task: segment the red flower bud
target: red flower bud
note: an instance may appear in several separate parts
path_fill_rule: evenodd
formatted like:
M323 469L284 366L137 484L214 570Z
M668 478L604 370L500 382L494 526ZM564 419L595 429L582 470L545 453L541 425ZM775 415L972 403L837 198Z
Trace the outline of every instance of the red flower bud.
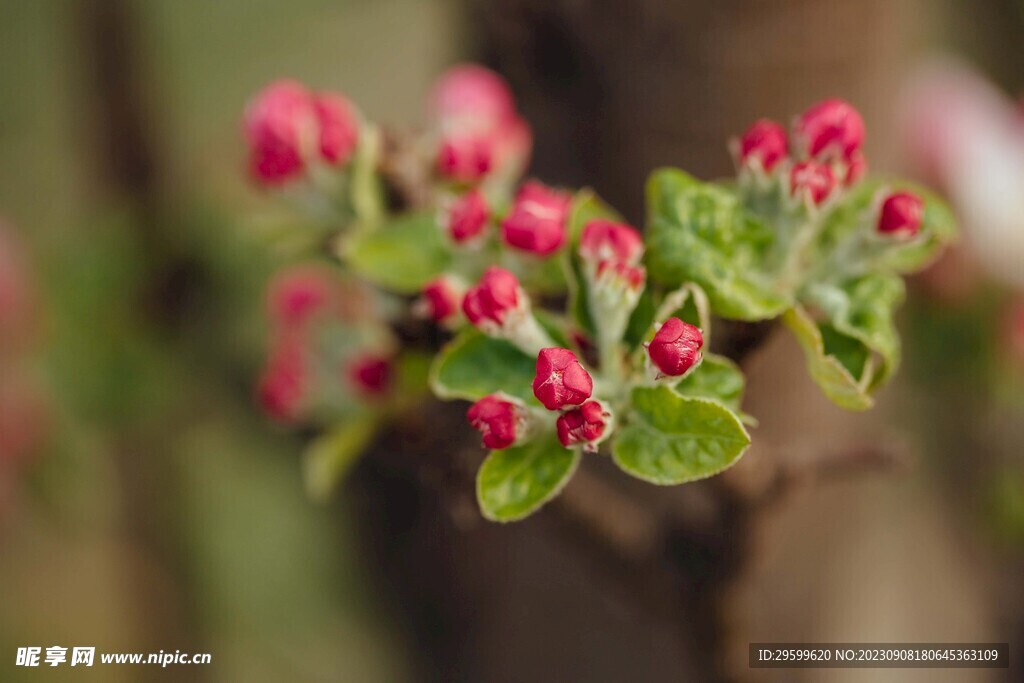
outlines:
M592 220L585 225L581 234L579 251L580 257L591 262L612 261L623 264L636 265L641 259L644 249L643 240L639 232L631 226L606 220Z
M603 284L608 283L617 285L621 288L637 291L641 290L644 286L646 274L645 269L640 266L633 266L619 262L606 260L599 263L597 270L597 281Z
M473 123L480 122L487 128L494 123L504 121L515 116L515 103L510 88L503 78L494 72L479 65L467 64L450 68L437 82L430 97L432 117L449 124L454 121Z
M462 136L450 136L443 140L436 161L437 170L439 174L457 182L472 183L480 180L492 169L494 162L494 146L492 140L484 136Z
M849 161L863 145L865 134L865 124L860 114L850 103L837 99L829 99L812 106L800 116L795 125L794 135L800 148L815 158L826 159L839 157Z
M525 184L519 191L509 213L501 224L503 240L510 246L541 256L547 256L558 250L564 244L566 237L566 224L571 198L569 194L551 189L536 181L532 181Z
M471 406L467 412L467 417L471 425L482 434L484 446L493 449L506 449L514 444L522 427L523 418L520 406L496 394L492 394L479 400Z
M316 126L316 120L310 92L300 83L289 80L281 80L271 84L259 93L246 109L244 119L244 130L250 149L250 171L256 179L267 184L278 184L300 175L304 166L302 143L304 136L309 135Z
M851 187L858 183L867 174L868 166L865 156L860 152L855 152L847 164L846 174L843 182L846 187Z
M749 166L754 159L758 160L763 170L770 171L781 161L788 156L788 142L785 130L779 123L766 119L760 119L753 124L744 132L739 141L739 156L741 164Z
M263 408L271 417L282 422L294 422L299 418L302 403L307 391L308 380L303 346L301 338L297 336L288 337L272 352L260 381L258 391L259 400Z
M610 415L598 401L588 400L578 408L570 410L559 416L556 422L557 434L560 442L567 448L578 445L583 444L586 448L596 450L595 442L601 439L605 431Z
M673 317L665 321L649 344L647 350L652 361L662 374L675 377L683 375L700 360L703 343L703 336L700 329L679 319Z
M519 307L521 302L521 290L518 279L510 272L499 267L493 266L486 270L478 285L469 289L463 301L463 310L470 322L479 327L491 323L499 326L503 324L509 313Z
M545 348L539 352L536 364L536 374L532 385L534 394L548 410L559 410L568 406L579 405L591 396L593 389L593 380L572 351L562 348Z
M458 314L463 296L459 288L449 277L439 276L426 284L422 292L422 297L419 303L418 308L423 315L439 323L448 321Z
M335 301L333 289L336 285L329 272L318 266L301 265L284 270L275 275L268 286L267 293L267 307L269 316L272 321L286 330L302 327L314 316L332 307Z
M908 236L913 236L917 234L922 224L924 208L922 200L915 195L908 192L897 192L888 196L882 205L877 225L878 232L886 235L897 234Z
M349 383L357 393L366 397L378 396L386 392L390 386L392 374L392 365L390 359L368 353L357 356L349 361L346 367L346 372Z
M482 193L475 188L470 190L455 200L448 212L448 229L450 237L457 243L467 242L480 235L487 223L489 216L489 207Z
M800 197L806 194L816 206L821 204L831 193L835 185L835 180L832 170L828 166L811 161L804 161L792 167L790 179L791 192L794 197Z
M321 158L332 165L343 165L348 162L354 151L358 137L358 121L354 108L348 99L336 93L325 92L314 95L313 104L319 126L319 150Z

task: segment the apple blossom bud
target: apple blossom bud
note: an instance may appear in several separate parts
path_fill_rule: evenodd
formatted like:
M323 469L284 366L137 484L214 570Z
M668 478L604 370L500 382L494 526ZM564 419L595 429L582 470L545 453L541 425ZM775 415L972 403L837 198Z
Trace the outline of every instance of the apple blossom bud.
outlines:
M473 183L479 181L494 167L494 144L488 137L461 135L447 137L442 142L437 156L436 165L439 174L452 180L463 183Z
M430 97L431 113L433 117L443 122L474 120L482 122L488 126L493 122L502 121L515 116L515 103L511 90L503 78L494 72L482 66L471 64L464 64L449 69L437 82Z
M532 385L534 394L548 410L559 410L568 406L579 405L591 396L593 389L593 381L589 373L583 367L573 352L563 348L544 348L539 352L536 364L536 374Z
M750 126L740 138L738 150L740 163L745 166L750 166L756 159L763 171L771 171L777 164L788 156L788 142L785 130L779 123L766 119L760 119Z
M270 84L259 93L247 107L244 116L244 130L250 149L250 169L254 178L268 185L279 184L300 175L304 169L303 139L312 136L317 124L311 94L302 84L291 80L282 80Z
M446 276L440 276L426 283L422 291L422 296L416 305L417 313L438 323L444 323L450 321L458 315L464 295L462 289L453 278Z
M841 158L849 161L863 145L865 134L865 124L860 114L851 104L839 99L828 99L812 106L801 115L795 124L794 137L799 147L813 158L822 159Z
M467 417L471 425L481 433L484 446L493 449L504 449L512 446L524 431L525 421L524 407L516 400L501 394L491 394L479 400L471 406L467 412Z
M644 249L643 239L636 229L628 225L600 219L590 221L584 226L580 240L579 254L583 260L595 263L610 261L631 266L637 265L642 257Z
M804 161L794 166L791 171L790 182L791 192L794 197L801 198L807 195L814 205L820 205L831 193L835 185L835 179L832 171L828 166L812 161Z
M486 270L478 285L469 289L463 301L462 308L471 323L480 328L502 327L512 312L521 308L526 302L518 280L511 272L493 265Z
M272 321L286 330L304 326L312 317L333 306L335 296L333 291L334 283L329 272L318 266L310 266L302 265L283 270L274 276L267 288L267 303L268 315Z
M354 108L348 99L337 93L323 92L313 96L313 104L319 127L319 152L322 159L329 164L337 166L343 165L349 161L355 149L358 137L358 120Z
M365 353L356 356L348 362L345 369L347 378L351 387L359 394L365 397L379 396L387 391L390 387L392 376L392 364L390 358L380 356L370 353Z
M866 176L868 168L866 157L859 151L854 153L847 165L846 170L845 177L843 181L844 186L851 187L855 185Z
M308 379L306 371L306 362L302 340L297 336L289 336L283 340L271 354L259 384L258 393L260 404L271 417L282 422L294 422L299 418L303 401L306 395Z
M556 251L564 244L566 237L566 226L571 198L570 194L549 188L536 181L530 181L523 185L516 197L509 213L501 224L503 239L509 246L541 256L548 256Z
M617 291L630 291L638 294L643 290L646 274L645 268L638 266L634 266L615 261L606 260L599 262L596 273L596 288L613 289ZM632 305L628 310L632 311Z
M695 326L674 317L665 321L647 347L649 357L663 375L674 377L683 375L701 359L701 348L703 344L703 336L701 330Z
M887 235L897 234L907 236L913 236L917 234L922 224L924 208L922 200L914 194L907 192L897 192L887 196L882 205L877 225L878 232Z
M456 243L465 243L481 235L489 219L489 207L482 193L478 189L473 188L455 200L450 207L447 213L447 221L448 233Z
M585 450L596 451L598 442L604 437L612 414L599 402L592 400L588 400L579 407L568 411L558 417L556 424L557 434L560 442L567 448L583 444Z

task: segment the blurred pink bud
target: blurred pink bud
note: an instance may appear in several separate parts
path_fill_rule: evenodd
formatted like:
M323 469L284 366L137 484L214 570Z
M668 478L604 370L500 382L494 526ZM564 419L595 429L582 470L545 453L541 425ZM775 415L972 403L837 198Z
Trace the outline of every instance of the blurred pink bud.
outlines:
M319 150L322 159L333 165L340 166L348 162L354 152L358 138L358 121L354 108L348 99L337 93L322 92L315 95L313 101L319 127Z
M559 410L569 406L579 405L591 396L593 389L593 381L589 373L583 367L573 352L563 348L545 348L539 352L536 364L536 372L533 384L533 393L548 410Z
M493 449L504 449L513 445L522 431L525 418L522 406L498 394L493 394L484 397L472 405L467 412L467 418L472 426L482 434L483 444L487 447Z
M272 352L259 384L258 393L260 404L268 415L281 422L289 423L298 421L307 390L307 382L306 362L302 340L297 334L283 338Z
M839 99L827 99L812 106L799 117L795 125L794 138L799 148L815 159L826 159L840 158L849 161L855 152L859 151L863 145L865 136L865 124L860 114L851 104Z
M482 193L474 187L454 201L448 212L448 233L456 243L463 243L474 239L482 233L489 219L490 209Z
M640 266L633 266L618 261L606 260L599 262L596 273L596 286L601 287L611 286L621 290L627 290L639 293L644 287L646 276L646 270Z
M580 240L579 255L586 261L595 262L610 261L632 266L638 264L644 252L643 239L639 232L631 226L606 220L591 220L584 226Z
M750 126L742 135L739 142L739 155L741 164L748 166L756 159L763 170L770 171L781 161L788 157L788 142L785 130L779 123L766 119L760 119Z
M525 305L525 295L522 291L518 280L511 272L495 266L487 269L478 284L467 292L462 304L463 310L470 322L478 327L486 328L492 325L502 326L511 313Z
M422 297L419 303L418 307L424 316L436 322L441 323L451 320L459 313L463 296L461 289L450 277L440 276L426 283L422 291Z
M371 397L378 396L384 393L390 388L392 376L392 363L390 358L368 353L358 355L349 361L346 367L346 373L349 383L356 392L365 397Z
M510 246L540 256L549 256L560 248L566 240L566 224L572 195L548 187L536 181L530 181L523 185L517 194L510 212L501 223L503 241Z
M494 123L504 121L515 116L515 102L510 88L503 78L496 73L482 66L471 64L466 64L453 67L444 73L435 86L430 99L432 117L442 121L465 119L481 121L488 127Z
M26 378L6 368L0 376L0 479L4 466L21 463L40 448L46 436L49 419L49 409L45 399L37 386Z
M813 161L804 161L794 166L791 171L790 182L791 193L795 197L801 197L805 194L810 197L813 204L819 205L830 195L835 185L834 175L830 167Z
M330 271L323 267L315 265L299 265L282 270L273 277L267 288L267 309L271 321L285 330L290 330L304 326L316 315L334 307L337 285Z
M867 175L868 166L866 158L860 151L854 153L847 165L845 176L842 183L847 187L852 187L862 180Z
M438 174L458 182L469 183L477 182L489 173L494 165L494 142L484 135L453 135L445 138L442 142L436 161Z
M701 330L695 326L673 317L664 322L646 349L652 361L662 374L673 377L683 375L700 360L703 337Z
M922 200L914 194L907 192L898 192L890 195L883 202L878 219L877 228L879 233L889 235L897 234L907 236L915 236L920 229L923 220L924 206Z
M556 422L557 434L560 442L567 448L582 444L588 450L596 450L596 444L603 436L607 426L610 414L599 401L589 400L584 403L578 408L570 410L559 416Z

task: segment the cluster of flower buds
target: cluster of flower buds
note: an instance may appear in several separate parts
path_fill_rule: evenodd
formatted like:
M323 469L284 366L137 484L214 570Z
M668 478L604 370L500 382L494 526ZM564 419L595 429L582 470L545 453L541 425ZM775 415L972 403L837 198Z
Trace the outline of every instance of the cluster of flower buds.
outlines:
M243 131L249 147L249 166L252 177L263 185L276 186L302 177L311 166L342 167L352 158L359 134L359 118L353 105L342 95L331 92L312 92L299 82L282 79L267 86L247 105L243 123Z
M323 348L320 339L333 329L358 326L367 312L360 309L360 298L347 291L346 286L329 268L318 264L294 266L277 274L269 284L267 292L267 309L272 335L271 348L258 388L259 400L265 411L280 422L294 423L309 417L318 403L337 393L337 389L364 399L372 399L387 393L392 381L392 364L390 354L369 350L367 345L349 349ZM326 377L316 370L334 365L338 368L336 376Z
M460 184L475 184L494 174L518 176L528 161L533 140L529 125L518 115L510 87L498 74L477 65L460 65L451 69L439 80L431 95L429 113L439 138L436 165L438 175Z

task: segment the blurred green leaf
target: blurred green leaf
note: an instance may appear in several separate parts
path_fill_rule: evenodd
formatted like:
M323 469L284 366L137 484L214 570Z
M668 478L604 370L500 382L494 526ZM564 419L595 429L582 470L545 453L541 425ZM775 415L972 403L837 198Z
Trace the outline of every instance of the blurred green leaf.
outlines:
M304 484L308 495L315 500L322 501L327 499L340 481L344 477L375 435L379 426L379 421L369 414L364 414L336 425L310 442L303 453L302 462Z
M341 247L341 257L354 271L374 284L383 288L405 294L417 294L429 280L448 269L452 260L452 254L441 231L437 228L436 215L432 212L421 212L401 216L377 229L366 229L353 234L343 241Z
M537 403L532 391L532 383L535 373L536 360L525 354L509 342L489 337L475 329L467 329L446 345L435 360L431 369L430 384L436 395L445 399L462 399L474 401L492 393L502 391L532 403Z
M558 494L571 478L581 458L581 449L566 449L556 439L554 434L549 432L526 445L505 450L491 452L479 470L477 478L477 496L483 516L492 521L509 522L521 519L531 514Z

